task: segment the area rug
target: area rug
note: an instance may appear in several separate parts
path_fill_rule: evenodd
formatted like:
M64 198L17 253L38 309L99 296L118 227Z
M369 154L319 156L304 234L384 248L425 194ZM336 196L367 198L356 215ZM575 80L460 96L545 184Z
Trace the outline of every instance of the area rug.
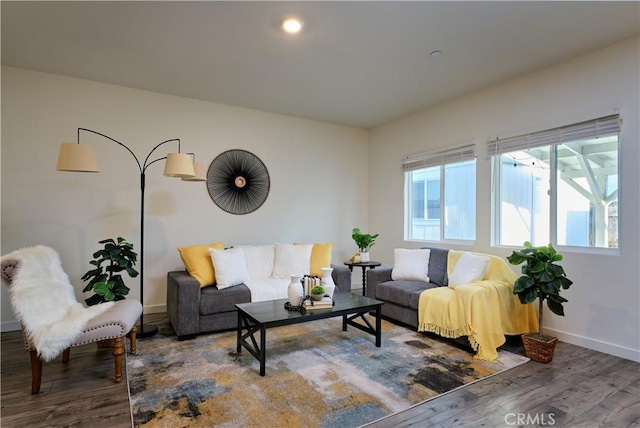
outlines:
M138 356L127 356L127 372L134 425L138 427L334 427L347 428L360 426L462 386L522 364L529 359L504 351L499 352L498 363L475 360L471 353L448 342L383 321L382 347L376 348L374 337L351 327L344 333L340 317L307 323L267 329L266 377L259 376L259 362L243 348L242 353L236 353L236 332L227 332L200 336L195 339L181 342L169 331L138 342Z

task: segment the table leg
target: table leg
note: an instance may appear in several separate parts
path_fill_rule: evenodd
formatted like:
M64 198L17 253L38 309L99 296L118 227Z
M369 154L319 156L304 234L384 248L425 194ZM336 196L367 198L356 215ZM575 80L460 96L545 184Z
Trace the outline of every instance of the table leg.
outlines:
M347 314L343 315L343 320L342 329L343 331L347 331L347 315L345 315Z
M379 304L376 308L375 314L376 318L376 347L381 347L381 307Z
M242 328L242 318L241 313L238 309L237 314L238 312L238 319L237 324L238 322L237 333L237 352L240 353L242 348L241 344Z
M265 376L266 354L266 329L263 323L260 328L260 342L261 346L260 347L260 376Z
M366 268L364 265L362 268L362 295L365 296L366 294Z

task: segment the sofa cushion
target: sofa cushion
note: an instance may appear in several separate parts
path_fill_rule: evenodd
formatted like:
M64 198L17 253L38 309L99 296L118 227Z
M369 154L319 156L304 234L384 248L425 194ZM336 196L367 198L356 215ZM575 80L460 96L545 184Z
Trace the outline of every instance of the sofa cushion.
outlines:
M423 249L430 249L429 270L429 276L430 282L434 283L440 286L444 286L448 285L447 267L449 250L445 249L429 247L423 247Z
M408 280L429 282L429 278L428 274L429 268L429 263L430 249L410 249L396 248L394 251L394 263L392 271L392 280Z
M259 246L237 246L234 248L240 248L244 251L247 269L250 279L255 279L270 278L273 272L275 257L275 245L263 245Z
M222 242L212 244L198 245L177 248L181 258L188 273L196 279L200 285L200 288L215 284L215 273L209 251L209 248L216 248L221 249L225 247Z
M311 254L310 263L310 272L309 274L313 276L322 277L322 268L330 267L332 258L333 243L313 243ZM296 245L304 245L306 244L300 243L293 243Z
M237 303L246 303L251 301L251 294L249 289L243 284L242 284L220 290L215 287L206 287L201 290L199 313L203 316L218 313L234 311L236 310L235 305Z
M412 299L412 295L416 292L419 296L419 293L427 289L437 287L437 285L435 284L423 281L407 281L401 280L399 281L388 281L377 284L375 297L376 299L392 303L406 307L410 307ZM415 306L417 309L417 303L416 301Z
M454 267L449 282L449 287L453 288L471 283L472 282L481 280L487 270L490 257L472 254L468 252L464 252L459 258Z
M245 284L251 293L251 302L267 301L272 300L283 299L288 297L288 287L290 283L290 279L268 278L262 278L258 279L251 279L245 282Z
M241 284L249 279L249 275L245 259L244 252L241 248L217 249L211 248L209 250L215 270L216 280L216 288L222 289Z
M291 275L308 275L310 272L310 261L313 244L304 244L296 245L275 243L275 260L272 278L277 278L290 279Z

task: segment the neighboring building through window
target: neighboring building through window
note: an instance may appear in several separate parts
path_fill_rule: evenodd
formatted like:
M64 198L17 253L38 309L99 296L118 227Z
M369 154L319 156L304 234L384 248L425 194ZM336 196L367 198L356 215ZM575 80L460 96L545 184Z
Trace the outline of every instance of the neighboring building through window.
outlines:
M616 115L542 132L490 142L488 152L493 157L494 179L494 240L497 245L521 246L524 241L530 241L534 246L545 245L550 242L555 245L602 248L618 248L618 179L620 118Z
M403 168L405 172L405 239L426 241L455 240L475 240L476 174L475 146L471 145L441 152L410 156L403 161Z

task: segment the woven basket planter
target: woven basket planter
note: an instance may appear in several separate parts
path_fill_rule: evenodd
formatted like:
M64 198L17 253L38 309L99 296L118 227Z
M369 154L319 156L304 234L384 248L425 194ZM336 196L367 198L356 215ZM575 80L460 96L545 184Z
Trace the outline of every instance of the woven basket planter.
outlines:
M552 361L554 350L558 340L555 336L549 341L540 340L527 334L521 335L525 351L526 356L532 360L546 364Z

